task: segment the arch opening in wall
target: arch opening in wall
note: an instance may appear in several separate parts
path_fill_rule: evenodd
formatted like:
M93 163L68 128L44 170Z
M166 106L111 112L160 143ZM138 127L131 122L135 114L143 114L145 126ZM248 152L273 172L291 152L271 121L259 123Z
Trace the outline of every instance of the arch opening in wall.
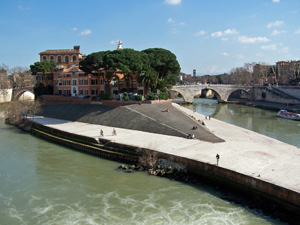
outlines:
M68 64L69 62L69 56L65 56L65 63Z
M77 62L77 56L75 55L73 55L72 60L73 62Z
M247 100L251 99L251 95L248 91L241 89L237 89L230 93L228 97L228 101L233 101L237 100L239 101L243 100Z
M184 102L185 102L185 100L183 96L180 92L172 90L170 90L169 93L169 98L173 99L172 100L172 101L181 103Z
M22 90L24 91L21 91L15 95L14 100L18 100L23 101L21 100L28 101L33 101L35 98L35 96L33 92L26 90Z

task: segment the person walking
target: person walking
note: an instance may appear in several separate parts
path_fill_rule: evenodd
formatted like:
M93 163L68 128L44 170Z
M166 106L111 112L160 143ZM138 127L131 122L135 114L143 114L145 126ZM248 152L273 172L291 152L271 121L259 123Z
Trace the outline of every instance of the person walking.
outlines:
M112 131L113 136L117 136L117 133L115 129L113 129L113 133Z
M220 157L218 153L216 156L217 162L217 166L219 163L219 161Z
M103 137L104 135L104 133L102 129L100 131L100 136Z

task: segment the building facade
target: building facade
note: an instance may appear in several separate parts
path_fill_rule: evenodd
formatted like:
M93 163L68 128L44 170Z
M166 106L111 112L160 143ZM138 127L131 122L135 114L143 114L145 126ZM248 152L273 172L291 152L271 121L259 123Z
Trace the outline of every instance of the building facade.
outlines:
M118 98L118 94L125 92L142 95L144 92L144 88L142 84L138 82L138 74L133 73L125 74L118 70L113 71L108 74L105 70L101 68L97 71L93 71L91 74L87 74L79 68L79 62L85 58L80 51L80 46L74 46L74 49L56 50L47 50L40 53L40 62L47 61L54 61L57 65L55 71L45 74L40 73L36 75L36 81L41 82L46 86L51 86L53 90L53 95L76 96L80 97L106 95L112 98Z

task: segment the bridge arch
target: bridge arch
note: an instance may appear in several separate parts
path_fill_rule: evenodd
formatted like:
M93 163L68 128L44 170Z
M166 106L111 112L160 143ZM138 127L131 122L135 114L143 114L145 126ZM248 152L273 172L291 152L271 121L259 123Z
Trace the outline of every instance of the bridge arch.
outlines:
M19 100L21 96L25 93L30 93L33 97L34 100L34 94L32 90L26 89L20 89L22 90L17 90L12 96L12 100Z
M180 86L174 86L170 89L179 93L183 96L184 101L188 103L192 103L194 99L194 96L200 91L204 89L210 90L214 92L214 93L217 98L218 102L227 102L230 95L234 92L238 90L242 90L250 95L249 91L253 89L252 85L247 87L242 86L232 85L182 85Z

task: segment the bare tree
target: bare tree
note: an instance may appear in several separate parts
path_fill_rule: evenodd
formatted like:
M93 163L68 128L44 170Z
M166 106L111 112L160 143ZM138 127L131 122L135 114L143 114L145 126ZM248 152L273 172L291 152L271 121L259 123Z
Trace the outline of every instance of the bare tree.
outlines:
M40 106L41 106L39 102L37 101L12 101L7 107L5 111L5 116L7 120L7 123L14 125L17 125L24 124L24 121L26 125L31 124L31 122L27 120L26 120L30 114L31 115L34 117L34 115L38 113L41 109Z

